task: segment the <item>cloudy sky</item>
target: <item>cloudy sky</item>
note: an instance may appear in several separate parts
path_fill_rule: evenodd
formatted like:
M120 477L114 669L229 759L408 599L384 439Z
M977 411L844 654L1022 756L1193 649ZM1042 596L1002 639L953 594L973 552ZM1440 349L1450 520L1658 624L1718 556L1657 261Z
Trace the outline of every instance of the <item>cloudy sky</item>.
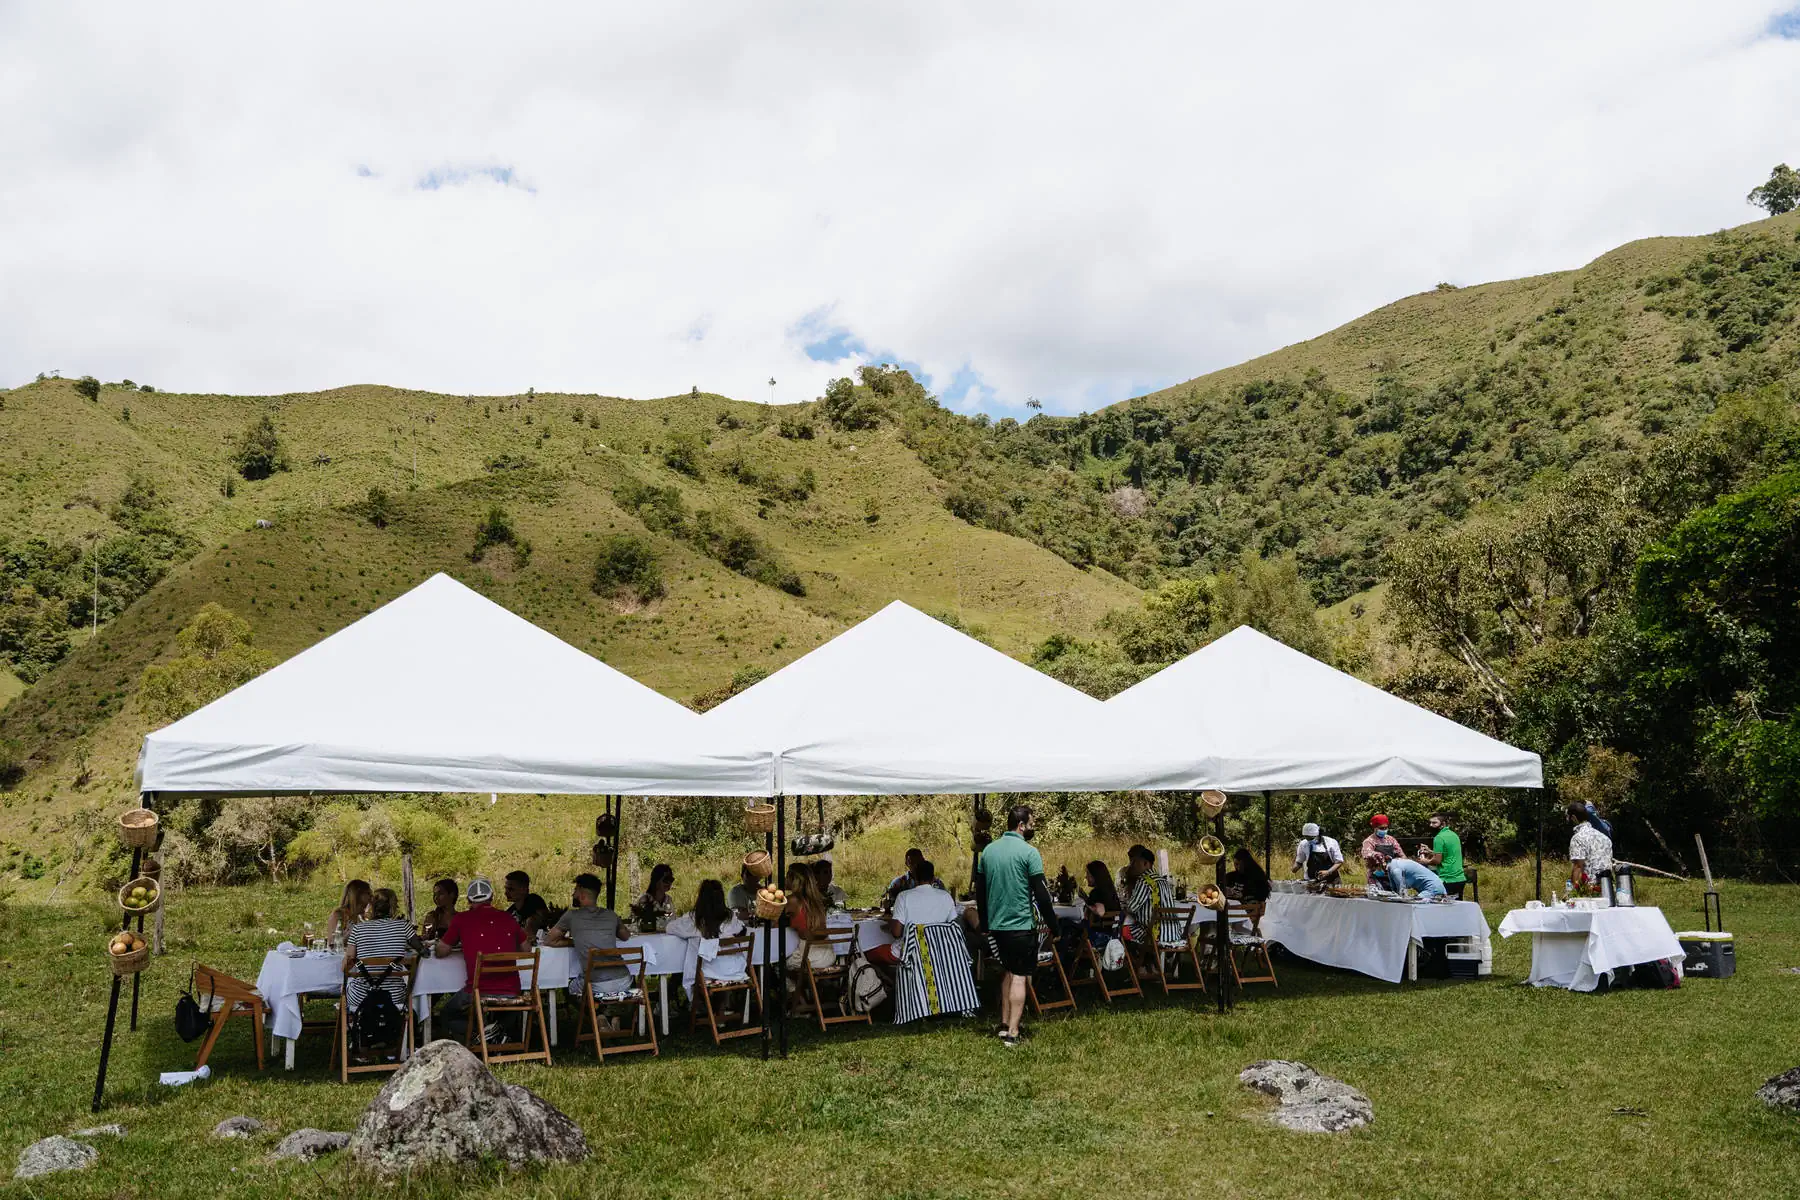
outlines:
M102 4L0 2L0 386L53 369L190 391L283 392L369 381L467 394L551 388L650 397L699 387L756 400L801 400L867 358L914 363L950 405L1002 414L1037 396L1051 412L1089 409L1311 336L1405 293L1574 266L1627 239L1709 231L1755 218L1742 197L1778 161L1800 161L1800 6L1781 3L1371 4L1156 6L950 2L567 5Z

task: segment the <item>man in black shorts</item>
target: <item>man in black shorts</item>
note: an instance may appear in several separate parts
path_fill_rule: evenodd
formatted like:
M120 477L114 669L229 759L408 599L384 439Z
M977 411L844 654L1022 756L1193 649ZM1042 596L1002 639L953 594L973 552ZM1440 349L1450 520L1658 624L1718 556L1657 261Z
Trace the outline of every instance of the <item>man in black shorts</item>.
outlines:
M1048 928L1056 928L1056 915L1046 883L1041 855L1029 843L1034 831L1031 808L1017 804L1009 810L1007 832L984 849L977 864L976 891L984 927L994 938L1004 972L1001 988L1001 1016L1000 1039L1006 1046L1016 1046L1030 979L1036 971L1038 937L1032 910L1034 901Z

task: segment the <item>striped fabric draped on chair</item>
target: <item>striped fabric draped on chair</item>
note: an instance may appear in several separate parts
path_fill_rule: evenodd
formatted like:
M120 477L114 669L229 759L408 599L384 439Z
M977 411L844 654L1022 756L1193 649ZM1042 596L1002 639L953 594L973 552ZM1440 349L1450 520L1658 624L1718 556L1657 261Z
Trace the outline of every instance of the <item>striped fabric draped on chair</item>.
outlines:
M902 1024L927 1016L974 1011L981 1007L971 961L960 924L953 922L905 927L895 1000L895 1024Z

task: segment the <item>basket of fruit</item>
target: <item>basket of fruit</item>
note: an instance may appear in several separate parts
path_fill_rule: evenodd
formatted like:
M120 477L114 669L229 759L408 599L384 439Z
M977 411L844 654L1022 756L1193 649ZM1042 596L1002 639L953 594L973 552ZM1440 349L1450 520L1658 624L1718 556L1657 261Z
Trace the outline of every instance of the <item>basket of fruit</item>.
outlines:
M759 919L771 921L778 920L785 911L787 900L786 894L782 889L766 887L757 892L755 902L755 912Z
M1209 789L1201 793L1199 800L1200 808L1204 816L1208 819L1216 818L1222 814L1227 804L1227 796L1221 791Z
M121 840L128 847L139 849L151 849L156 843L159 832L159 819L155 813L145 808L135 808L122 813L118 819L118 827Z
M766 880L772 877L774 869L771 857L766 851L756 850L744 856L743 865L751 874L760 879Z
M1216 885L1209 883L1201 887L1196 895L1197 902L1206 908L1216 911L1223 911L1227 905L1227 898Z
M150 947L143 937L133 932L123 931L113 935L108 944L109 959L113 974L120 976L134 975L142 970L146 964L150 953Z
M1204 865L1215 864L1225 856L1225 847L1221 840L1214 835L1208 834L1200 839L1196 849L1196 855L1200 863Z
M146 876L140 876L127 882L118 892L118 901L122 910L131 915L151 913L161 906L161 890L157 881Z
M744 810L744 825L747 832L754 834L766 834L774 831L776 825L777 811L773 804L756 803L747 806Z

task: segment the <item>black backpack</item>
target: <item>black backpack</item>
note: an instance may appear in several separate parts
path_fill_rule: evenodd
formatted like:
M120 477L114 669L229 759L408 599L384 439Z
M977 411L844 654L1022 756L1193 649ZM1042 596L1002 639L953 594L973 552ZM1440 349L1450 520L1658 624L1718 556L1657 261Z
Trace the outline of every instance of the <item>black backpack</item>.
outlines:
M185 1042L191 1042L205 1034L211 1024L211 1013L214 997L209 994L207 1006L203 1009L194 997L193 986L194 974L191 970L189 984L176 1002L174 1019L175 1027L179 1037Z
M353 1024L357 1044L363 1048L392 1045L400 1041L405 1025L404 1014L390 992L383 986L395 969L393 964L387 966L379 980L371 979L366 965L359 963L358 970L370 989L362 1003L353 1014Z

